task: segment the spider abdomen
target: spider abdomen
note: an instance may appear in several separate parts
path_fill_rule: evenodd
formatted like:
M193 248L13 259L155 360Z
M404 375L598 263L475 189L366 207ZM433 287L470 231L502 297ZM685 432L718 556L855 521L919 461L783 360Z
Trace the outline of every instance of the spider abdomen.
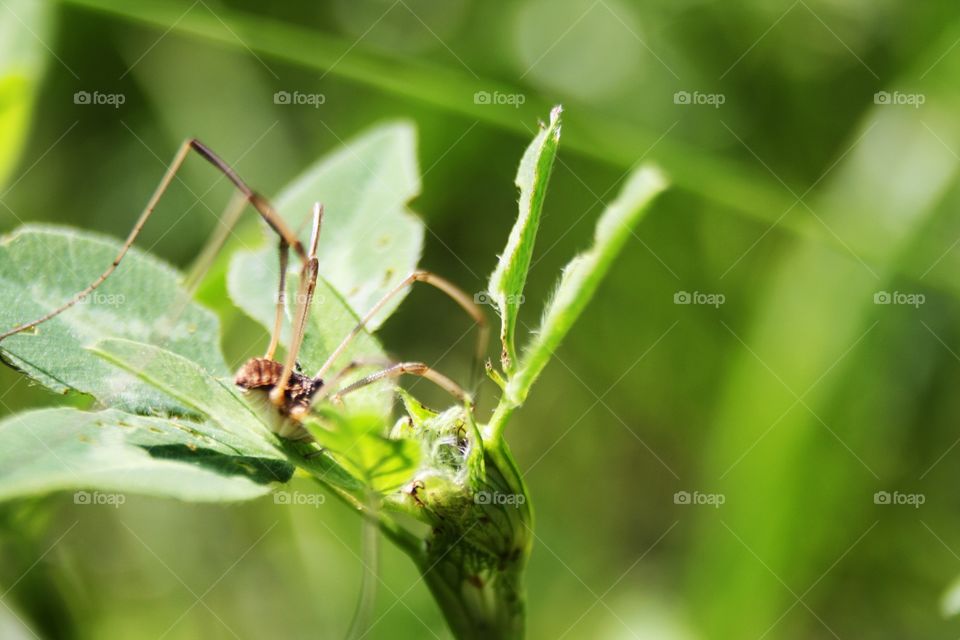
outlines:
M283 438L300 439L308 435L296 419L290 417L295 409L308 410L313 396L323 385L322 381L311 378L296 371L292 372L284 393L283 403L279 406L272 405L267 396L280 380L284 367L282 363L266 358L250 358L238 371L235 377L235 385L262 398L266 403L268 412L272 409L275 419L267 420L272 429Z

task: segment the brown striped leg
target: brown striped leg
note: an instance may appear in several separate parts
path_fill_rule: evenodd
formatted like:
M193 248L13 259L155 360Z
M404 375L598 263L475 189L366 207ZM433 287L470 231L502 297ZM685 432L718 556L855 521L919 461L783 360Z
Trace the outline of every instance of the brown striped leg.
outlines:
M330 398L332 402L337 402L350 393L385 379L396 378L402 375L413 375L426 378L446 391L463 403L472 403L470 396L458 385L447 377L432 369L427 365L421 362L402 362L394 365L364 377L333 394Z
M322 378L376 314L395 296L415 282L424 282L442 291L451 298L472 317L479 327L475 356L474 369L478 369L480 363L486 350L489 337L489 332L486 319L482 311L468 294L447 280L428 271L419 270L412 273L387 293L371 308L331 354L314 377Z

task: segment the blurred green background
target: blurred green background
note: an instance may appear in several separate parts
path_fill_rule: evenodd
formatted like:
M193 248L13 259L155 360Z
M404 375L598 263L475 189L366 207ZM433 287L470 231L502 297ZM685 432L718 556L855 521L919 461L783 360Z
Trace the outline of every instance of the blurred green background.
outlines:
M422 265L480 292L516 215L514 175L522 151L551 104L563 103L566 117L524 310L526 325L533 324L562 264L589 242L595 220L630 166L646 160L662 165L675 187L659 199L507 434L535 501L538 538L528 575L530 638L954 638L960 632L948 591L960 568L959 448L960 324L960 119L960 16L954 3L835 0L727 3L607 0L290 2L268 8L250 0L145 2L2 0L0 9L0 227L42 220L124 236L182 138L195 134L263 192L272 195L307 165L375 122L404 117L418 126L423 193L414 203L429 229ZM67 494L0 511L0 638L31 637L18 618L43 638L342 638L355 606L361 574L359 519L331 499L316 507L276 505L269 499L241 505L205 506L131 497L120 508L77 506ZM195 160L137 244L184 268L200 248L229 194L224 179ZM392 353L429 362L463 380L471 357L462 316L416 289L381 334ZM384 542L376 624L368 638L449 638L439 612L408 559ZM63 402L5 368L0 373L0 412ZM235 363L264 337L237 318L228 325L224 347ZM276 92L316 97L312 104L283 104ZM113 104L84 104L77 92L112 97Z

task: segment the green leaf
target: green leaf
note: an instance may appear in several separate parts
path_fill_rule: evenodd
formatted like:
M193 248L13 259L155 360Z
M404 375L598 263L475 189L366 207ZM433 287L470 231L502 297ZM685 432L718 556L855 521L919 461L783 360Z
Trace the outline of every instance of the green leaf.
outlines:
M363 484L326 452L318 455L316 450L268 434L266 424L243 398L232 383L212 377L195 364L181 357L154 347L123 340L106 340L100 342L93 348L94 352L136 374L142 379L206 416L210 422L217 424L223 431L216 435L219 441L248 456L277 457L279 448L288 460L308 470L324 484L360 499L363 495ZM275 416L276 409L269 405L264 409Z
M666 187L666 180L660 171L651 167L642 167L630 175L620 194L605 210L597 225L593 248L575 257L565 268L551 300L546 306L540 326L524 353L516 374L509 380L506 390L507 399L516 406L523 403L532 384L539 375L562 340L593 295L604 276L653 198Z
M107 339L97 343L90 349L95 353L121 367L219 425L225 431L239 438L246 453L255 452L266 455L277 455L267 426L250 408L231 381L215 378L195 363L180 356L155 346L119 339Z
M520 306L523 300L523 292L533 252L544 200L559 141L561 128L560 119L562 109L558 106L551 111L549 124L541 129L522 157L516 179L516 184L520 191L519 216L511 232L505 249L489 279L488 292L501 317L502 364L505 372L509 374L515 370L517 355L515 343L516 324Z
M138 416L111 409L99 412L85 412L69 408L40 410L18 414L0 422L0 501L63 490L80 489L133 493L195 501L222 501L251 499L269 492L274 483L288 481L294 470L278 453L270 456L228 445L221 429L208 423Z
M402 387L398 387L397 392L404 405L406 413L410 420L411 425L415 428L422 428L431 420L437 417L438 413L421 402Z
M327 407L321 413L321 420L308 420L305 425L311 434L343 467L373 490L381 494L390 493L398 489L411 479L419 466L421 455L421 446L417 441L405 438L389 438L383 435L384 423L382 416L361 412L340 412Z
M320 454L314 449L269 435L266 424L243 398L232 383L212 377L195 364L181 357L154 347L123 340L105 340L94 346L93 351L137 375L142 379L206 416L210 422L217 424L223 431L216 436L220 441L249 456L277 457L279 448L287 459L308 470L323 483L335 489L348 493L357 499L362 499L364 484L349 470L344 468L326 451ZM276 416L276 410L272 405L263 407L267 420Z
M0 186L5 184L25 144L37 91L48 54L44 44L52 25L52 5L30 0L6 0L0 7L0 14L7 13L0 22Z
M422 222L406 208L406 204L419 193L421 184L416 158L414 128L406 123L393 123L377 127L350 141L342 148L315 163L294 180L276 199L276 207L293 229L301 229L304 243L313 206L317 202L324 203L324 219L318 250L319 272L345 299L355 314L363 315L385 294L415 270L421 254L425 231ZM277 274L276 240L270 235L270 242L258 251L239 253L231 269L231 280L235 281L234 269L251 268L247 263L254 262L258 268L265 265ZM266 277L263 288L248 288L255 301L233 297L240 305L275 299L276 278ZM369 324L371 330L376 329L403 300L400 293ZM292 257L291 268L299 271L299 264Z
M112 275L90 297L34 330L14 335L0 343L0 357L53 391L63 393L71 390L92 395L107 405L139 413L184 413L182 405L100 358L85 348L102 338L115 337L158 345L198 363L216 376L228 373L219 350L219 323L213 314L189 301L178 285L179 275L173 268L134 247ZM0 296L5 301L0 307L0 328L5 329L30 321L67 302L97 277L114 259L121 245L117 241L94 234L56 227L27 225L0 240Z

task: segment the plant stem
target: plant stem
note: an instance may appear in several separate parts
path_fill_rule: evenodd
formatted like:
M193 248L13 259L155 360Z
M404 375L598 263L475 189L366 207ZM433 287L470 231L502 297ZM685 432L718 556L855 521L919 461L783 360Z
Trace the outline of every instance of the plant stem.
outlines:
M507 422L512 414L518 406L509 401L504 394L489 421L489 422L482 430L484 446L488 448L502 446L497 444L503 442L503 432Z
M451 552L450 556L421 569L426 584L440 607L445 619L458 640L510 640L523 638L525 622L525 599L523 595L523 566L513 567L509 572L499 571L492 582L480 582L475 578L464 576L462 559Z
M426 583L437 601L456 637L462 640L484 639L509 640L524 637L525 605L524 571L532 546L532 512L522 478L504 441L499 439L485 445L482 477L477 478L476 492L458 505L454 505L439 518L426 542L425 558L419 567Z

